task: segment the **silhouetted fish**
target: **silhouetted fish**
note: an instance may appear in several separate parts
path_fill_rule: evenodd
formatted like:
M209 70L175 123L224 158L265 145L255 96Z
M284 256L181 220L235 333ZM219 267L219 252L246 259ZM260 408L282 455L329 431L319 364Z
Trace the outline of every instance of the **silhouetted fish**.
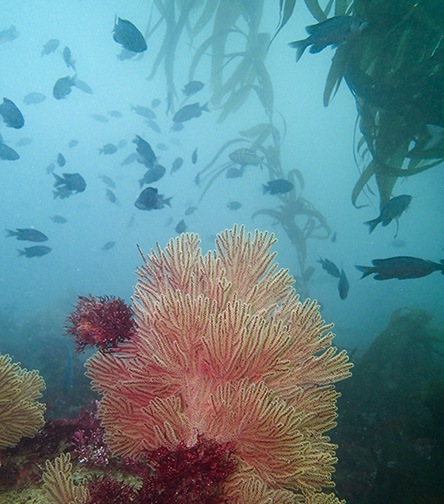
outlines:
M0 44L6 43L11 41L15 39L19 36L19 34L14 25L11 25L9 29L7 29L0 31Z
M53 94L54 98L58 100L63 99L69 94L71 93L71 88L76 85L76 76L71 77L67 76L61 78L57 80L53 88Z
M48 237L43 233L35 229L30 228L26 229L20 229L18 228L14 231L7 229L7 237L16 237L17 240L26 241L40 242L47 241Z
M109 189L107 189L106 192L106 196L108 200L112 203L116 203L117 202L117 198L113 191L112 191Z
M192 164L195 165L197 163L198 153L197 155L198 148L197 148L193 151L191 159L192 160Z
M51 217L51 220L56 223L62 224L67 222L67 219L62 216L58 215L56 215Z
M54 199L58 196L62 199L71 195L71 193L76 193L83 192L86 188L86 183L83 177L78 173L63 173L63 177L53 173L56 180L53 186L57 187L57 191L54 191Z
M46 44L45 43L41 52L41 55L47 55L56 51L60 44L60 41L57 39L50 39Z
M239 209L243 206L242 205L240 202L236 201L232 201L227 204L228 209L229 209L234 211Z
M136 208L143 210L162 209L166 205L171 206L170 201L171 197L165 199L163 195L158 194L158 189L152 187L148 187L143 190L140 194L135 203Z
M63 57L64 61L68 67L68 68L71 67L75 72L76 70L75 66L75 62L72 58L72 56L70 48L67 46L66 45L63 51Z
M147 171L141 179L139 179L139 184L141 188L144 184L150 184L156 182L162 178L165 174L166 172L166 168L160 164L156 163L156 164L147 170Z
M115 246L116 242L114 241L109 241L102 246L102 250L105 251L109 250Z
M107 155L111 155L117 152L117 147L113 144L110 143L105 145L101 148L99 148L99 153L102 154Z
M177 111L173 117L173 122L177 123L181 123L201 116L203 111L209 112L209 110L206 103L202 106L198 103L194 103L192 104L186 105Z
M384 259L376 259L372 260L373 266L360 266L356 265L356 268L363 273L362 278L375 273L374 279L378 280L393 279L410 279L424 277L436 271L440 271L444 275L444 259L437 263L431 261L409 256L400 256Z
M179 170L183 164L184 161L183 158L179 157L174 160L170 173L171 174L172 174Z
M340 278L340 273L338 268L335 263L327 259L322 259L321 257L318 261L322 266L323 269L329 274L337 278Z
M338 284L338 289L340 297L343 301L347 297L349 289L349 283L344 271L342 267L341 271Z
M0 159L5 160L13 160L11 161L17 160L20 158L19 154L12 148L8 146L2 142L0 142Z
M196 93L201 90L204 86L204 83L200 81L191 81L186 84L182 90L183 94L187 95L185 96L190 96Z
M28 94L23 98L23 102L27 105L40 103L46 100L46 96L44 94L37 92L33 92Z
M401 215L408 207L413 197L409 195L401 195L391 199L382 207L380 211L380 215L375 219L365 222L369 227L369 234L373 231L380 222L384 228L386 226L394 219L398 219Z
M18 250L18 256L22 256L23 255L29 258L34 257L40 257L49 253L52 249L49 247L39 245L41 246L24 247L26 248L22 251L23 250Z
M271 181L270 180L267 184L263 184L263 193L265 194L269 192L272 195L279 194L283 194L288 192L292 190L294 186L291 182L285 179L276 179Z
M61 167L65 166L66 162L66 160L64 156L60 153L58 153L57 158L57 164Z
M184 219L181 219L177 224L175 228L175 231L180 234L181 233L185 232L186 228L187 227L185 222Z
M133 141L136 145L137 152L140 156L139 161L143 163L146 167L150 168L157 164L157 158L154 152L149 143L139 136L137 134L136 137Z
M2 117L4 122L7 126L12 128L19 129L23 127L24 123L24 118L22 114L18 108L15 103L7 98L3 98L3 102L0 106L0 114Z
M122 19L119 16L117 19L117 23L115 22L113 33L113 39L118 43L122 45L126 50L134 52L142 52L147 49L147 45L145 40L141 32L130 21Z

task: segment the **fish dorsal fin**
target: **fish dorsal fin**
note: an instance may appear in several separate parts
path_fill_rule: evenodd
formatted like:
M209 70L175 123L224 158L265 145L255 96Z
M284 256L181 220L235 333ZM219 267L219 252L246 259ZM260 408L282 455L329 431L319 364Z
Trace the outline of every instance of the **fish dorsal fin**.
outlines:
M310 35L313 34L316 29L319 25L319 23L317 24L309 25L305 27L306 32Z

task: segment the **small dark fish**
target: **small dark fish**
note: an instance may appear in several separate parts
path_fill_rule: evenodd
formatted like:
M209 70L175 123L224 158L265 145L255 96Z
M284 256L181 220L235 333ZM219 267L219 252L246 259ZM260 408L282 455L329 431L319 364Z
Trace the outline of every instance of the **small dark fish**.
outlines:
M44 94L36 92L34 92L27 94L23 99L23 103L27 105L40 103L46 100L46 96Z
M175 159L172 165L172 167L170 173L171 175L180 169L183 164L184 161L183 158L179 157Z
M47 241L48 237L43 233L37 230L33 229L21 229L17 228L16 231L8 230L7 228L7 237L16 237L17 240L26 241L40 242Z
M23 255L29 258L34 257L40 257L47 254L51 252L52 249L49 247L39 245L41 246L37 246L27 247L22 251L23 250L18 250L19 253L18 256L23 256Z
M52 172L55 170L56 166L53 162L51 163L47 166L46 170L46 174L54 173Z
M147 120L146 123L152 130L159 134L161 133L161 130L159 126L155 121L151 120Z
M73 191L72 191L66 187L62 186L63 187L59 187L55 190L53 190L53 197L55 200L58 196L61 199L65 199L70 197L73 193Z
M158 116L152 110L147 107L142 106L138 105L135 106L131 105L131 110L135 111L135 113L144 117L151 120L155 120Z
M263 193L265 194L269 192L272 195L279 194L283 194L288 192L292 190L294 186L291 182L285 179L277 179L269 182L265 185L263 183Z
M136 149L138 154L140 155L141 161L147 168L150 168L157 164L157 158L154 152L149 143L140 137L141 136L136 135L136 138L132 141L137 145Z
M121 166L125 166L130 164L137 160L139 156L140 155L136 152L129 154L120 164Z
M123 116L122 113L116 110L112 110L107 112L111 117L117 118L121 118Z
M81 80L76 78L75 81L75 86L83 92L87 94L93 94L92 88L85 82Z
M58 215L56 215L51 217L51 220L56 223L62 224L67 222L67 219L62 216Z
M183 94L187 95L185 96L190 96L196 93L201 90L204 86L204 85L205 84L200 81L191 81L186 84L182 90Z
M374 279L378 280L395 279L411 279L424 277L436 271L440 271L444 275L444 259L437 263L431 261L409 256L400 256L389 258L372 260L373 266L356 266L357 269L363 273L361 279L374 273Z
M106 192L106 196L108 200L112 203L116 203L117 202L117 198L113 191L110 190L112 189L107 189Z
M116 242L114 241L109 241L102 246L102 250L105 251L109 250L115 246Z
M73 192L77 193L82 192L86 189L86 183L83 177L78 173L63 173L63 177L53 173L56 180L54 186L58 188L57 191L58 192L54 197L60 196L63 200L63 196L67 197L71 194L66 195L66 191Z
M0 114L2 117L4 122L7 126L12 128L19 129L24 126L24 118L22 114L16 105L12 101L7 98L3 98L3 102L0 106Z
M151 107L154 108L158 107L161 103L161 100L157 98L155 99L153 99L151 103Z
M142 52L147 49L147 45L145 40L141 32L130 21L122 19L119 16L117 19L117 23L115 22L113 33L113 39L118 43L122 45L124 49L134 52Z
M185 216L188 216L193 214L197 209L197 207L195 206L191 206L187 208L184 213L185 213Z
M349 288L349 283L344 271L341 267L341 271L338 284L338 289L341 300L345 300L348 294Z
M177 224L175 228L175 231L180 234L181 233L185 232L185 231L187 227L185 222L182 218Z
M229 209L234 211L239 209L243 206L242 205L240 202L236 201L232 201L227 204L228 209Z
M114 144L107 144L100 148L99 149L99 153L102 154L107 155L111 155L117 152L118 149L117 148Z
M112 188L116 188L116 185L114 181L108 176L101 174L98 175L105 184Z
M306 30L309 35L306 39L292 42L289 45L297 50L296 61L300 59L306 48L311 45L310 53L317 53L321 51L329 45L337 46L345 42L360 33L366 27L367 23L361 18L353 16L336 16L322 22L312 25L307 26Z
M16 142L16 146L21 147L26 146L32 143L33 141L33 139L29 137L25 137L20 139Z
M231 167L227 169L226 174L226 178L238 178L243 176L244 172L244 168L241 168Z
M41 55L47 55L56 51L60 44L60 41L57 39L50 39L46 44L45 43L41 52Z
M334 277L339 278L340 278L340 273L338 267L331 261L327 259L323 259L321 257L318 261L322 266L323 269L329 274Z
M195 165L197 163L198 155L197 153L198 149L197 147L193 152L192 154L191 161L192 159L192 164Z
M250 165L257 166L261 165L261 159L257 155L252 149L244 148L239 148L229 154L229 158L234 162L239 164L244 167Z
M158 194L158 189L152 187L148 187L143 190L138 197L135 203L136 208L143 210L162 209L166 205L171 206L170 201L171 197L165 199L163 195Z
M57 80L53 88L53 94L54 98L58 100L63 99L69 94L70 94L73 86L76 86L76 76L71 77L67 76L61 78Z
M66 162L66 160L64 156L60 153L58 153L57 158L57 164L61 167L65 166Z
M0 159L14 161L19 159L20 157L18 153L12 148L8 146L2 142L0 142Z
M401 195L391 199L382 207L380 211L380 215L375 219L365 222L369 227L369 234L373 231L380 222L384 228L386 226L394 219L398 219L401 215L408 207L413 197L409 195Z
M134 58L138 55L136 52L131 51L127 50L124 48L122 48L121 53L116 56L119 61L123 61Z
M145 184L150 184L156 182L162 178L165 174L166 172L166 168L158 163L153 166L147 170L142 179L139 180L139 184L141 188Z
M68 147L71 148L72 148L78 145L79 141L74 139L68 142Z
M336 242L337 238L337 232L334 232L331 238L331 242L334 243Z
M108 123L109 121L110 120L106 117L100 114L90 114L91 117L97 121L103 123Z
M67 46L66 45L63 51L63 57L64 61L68 67L68 68L71 67L75 72L76 70L75 66L75 62L72 58L72 56L70 48Z
M12 41L12 40L16 39L19 35L14 25L11 25L9 29L7 29L0 31L0 44L1 44Z
M209 112L209 110L206 103L202 106L197 102L192 104L186 105L177 111L173 117L173 122L177 123L181 123L201 116L203 111Z
M183 124L178 122L179 123L174 123L170 131L172 131L176 132L180 131L184 129L184 125Z

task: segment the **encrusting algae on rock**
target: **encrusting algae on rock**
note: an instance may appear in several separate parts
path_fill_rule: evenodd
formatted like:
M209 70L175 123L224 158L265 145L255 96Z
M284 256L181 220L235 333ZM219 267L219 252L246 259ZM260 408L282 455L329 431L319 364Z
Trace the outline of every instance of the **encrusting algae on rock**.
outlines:
M270 250L276 239L266 232L245 233L244 226L218 234L215 250L202 255L198 234L184 234L170 241L165 249L152 250L139 269L133 307L135 330L130 339L122 341L112 352L100 351L87 361L87 376L91 377L93 389L103 395L98 411L113 455L144 461L155 471L149 482L142 485L144 502L212 503L249 504L274 503L340 503L336 496L321 491L334 486L331 477L336 461L335 446L324 433L335 427L337 394L333 383L349 376L351 365L345 352L331 346L333 334L321 318L318 304L309 300L301 303L292 286L293 280L286 269L279 269Z

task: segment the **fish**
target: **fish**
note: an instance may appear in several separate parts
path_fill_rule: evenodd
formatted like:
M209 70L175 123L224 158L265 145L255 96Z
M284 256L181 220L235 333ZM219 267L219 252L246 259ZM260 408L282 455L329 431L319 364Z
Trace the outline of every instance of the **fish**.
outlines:
M116 110L112 110L107 112L110 116L115 118L119 118L123 117L123 114L120 112Z
M81 80L76 77L75 84L76 87L83 92L87 94L93 94L92 88L85 82Z
M134 152L130 154L122 161L120 163L121 166L125 166L130 164L137 160L139 156L140 155L136 152Z
M158 189L153 187L148 187L143 190L139 195L135 203L136 208L141 210L145 210L162 209L166 205L171 206L170 201L172 197L164 198L164 196L158 193Z
M177 111L173 117L173 122L177 123L181 123L201 116L203 111L209 112L209 110L206 103L202 106L197 102L192 104L186 105Z
M311 45L310 53L317 53L321 51L330 44L335 47L347 41L360 33L367 25L366 21L356 16L335 16L322 22L312 25L307 26L306 30L309 35L306 39L291 42L289 45L297 50L296 58L298 62L307 47Z
M271 195L280 194L284 194L292 190L294 186L291 182L285 179L277 179L270 181L266 184L263 184L263 194L270 193Z
M146 173L144 175L139 181L140 188L141 186L142 188L144 184L150 184L156 182L162 178L165 174L166 172L166 168L160 164L156 163L155 165L148 169Z
M99 153L102 154L107 155L111 155L117 152L117 147L113 144L110 143L105 145L101 148L99 148Z
M115 246L116 242L114 241L109 241L102 246L102 250L105 251L109 250Z
M0 142L0 159L4 160L13 161L20 159L20 157L18 153L12 148L2 142Z
M117 202L117 198L113 191L111 189L107 189L106 192L106 196L108 200L112 203L116 203Z
M68 142L68 147L71 148L72 148L78 145L79 141L74 139Z
M147 45L145 39L140 31L136 27L134 24L127 20L118 17L115 23L113 33L113 37L114 41L122 45L124 49L134 52L138 53L143 52L147 49Z
M4 97L3 102L0 106L0 115L2 116L3 120L7 127L11 127L15 129L21 129L24 125L24 118L21 112L14 102Z
M412 199L412 196L404 194L393 198L388 201L380 210L380 215L376 219L370 220L364 223L369 226L369 234L373 232L373 231L380 222L384 228L386 226L394 219L398 219L401 215L408 207Z
M170 173L171 175L180 169L183 164L184 161L183 158L179 157L175 159L172 165L172 167Z
M252 149L244 148L239 148L234 151L227 156L234 162L241 165L241 166L245 166L250 165L257 166L261 164L261 159L257 155Z
M157 149L160 150L166 151L169 150L168 146L166 144L162 143L158 143L156 146Z
M142 106L138 105L135 106L131 105L131 111L132 109L135 113L144 117L151 120L155 120L157 117L156 113L147 107Z
M41 55L47 55L56 51L60 44L60 41L57 39L50 39L49 41L45 43L41 52Z
M327 259L323 259L321 258L317 261L321 264L323 269L329 274L334 277L340 278L340 273L338 268L335 263Z
M193 165L197 164L198 154L197 155L198 148L196 147L192 154L191 159Z
M43 233L35 229L30 228L24 229L17 228L16 231L11 231L13 230L6 229L7 233L7 237L16 237L17 240L24 241L40 242L47 241L48 237Z
M19 35L14 25L11 25L9 29L5 29L1 31L0 32L0 44L1 44L12 41L18 37Z
M109 121L110 120L106 117L100 114L90 114L90 118L91 117L95 120L102 123L108 123Z
M161 133L161 130L159 126L155 121L151 120L147 120L146 123L152 130L159 134Z
M156 98L154 99L153 99L151 103L151 107L154 108L158 107L161 103L161 100L157 98Z
M53 173L53 171L54 171L56 167L54 163L52 161L47 167L45 170L47 175L48 174Z
M52 248L46 246L38 245L40 246L25 247L23 251L22 250L18 250L18 256L23 256L23 255L29 258L34 257L40 257L49 253L52 251Z
M337 238L337 232L335 231L332 236L331 238L331 242L334 243L336 242Z
M58 215L56 215L51 217L51 220L56 223L62 224L67 222L67 219L62 216Z
M186 232L185 231L187 227L185 222L183 218L182 220L179 221L175 227L175 231L180 234L184 232Z
M243 206L242 205L240 202L236 201L232 201L227 204L228 209L229 209L234 211L239 209Z
M76 85L76 76L71 77L67 76L58 79L55 84L53 88L53 95L55 99L59 100L64 98L71 93L71 88Z
M66 162L66 160L64 156L60 153L58 153L57 158L57 164L61 167L65 166Z
M133 141L136 145L136 151L140 156L138 160L148 168L150 168L157 164L157 158L154 152L149 143L140 137L141 136L136 135L136 137Z
M46 96L42 93L37 92L33 92L28 94L23 98L23 103L27 105L36 104L40 103L46 100Z
M201 90L204 86L204 83L200 81L195 81L195 80L187 83L182 90L182 93L186 96L190 96L196 93Z
M16 146L17 146L21 147L26 146L32 143L33 141L33 139L29 137L23 137L16 142Z
M349 288L349 283L343 268L341 268L341 271L338 283L338 287L339 295L342 300L345 300L348 294Z
M197 209L197 207L195 206L191 206L187 208L184 213L185 213L185 216L188 216L193 214Z
M116 188L116 185L114 181L108 176L101 174L99 174L98 177L107 185L112 188Z
M68 68L71 67L75 72L76 70L75 66L75 62L72 58L72 56L70 48L67 46L66 45L63 51L63 58Z
M54 186L58 188L57 191L54 191L54 199L58 196L62 198L69 197L72 193L76 193L83 192L86 188L86 183L83 177L78 173L63 173L63 178L53 172L53 174L56 180L55 181Z
M233 167L231 167L227 169L226 174L226 178L238 178L242 176L243 176L244 170L244 168L243 167L239 168Z
M378 280L395 279L408 279L419 278L427 276L435 271L440 271L444 275L444 259L438 263L423 259L409 256L398 256L384 259L376 259L372 260L372 266L363 266L355 265L356 268L363 273L361 279L375 273L374 279Z
M180 131L184 129L184 125L182 123L178 122L179 123L174 123L170 131L172 131L176 132Z

